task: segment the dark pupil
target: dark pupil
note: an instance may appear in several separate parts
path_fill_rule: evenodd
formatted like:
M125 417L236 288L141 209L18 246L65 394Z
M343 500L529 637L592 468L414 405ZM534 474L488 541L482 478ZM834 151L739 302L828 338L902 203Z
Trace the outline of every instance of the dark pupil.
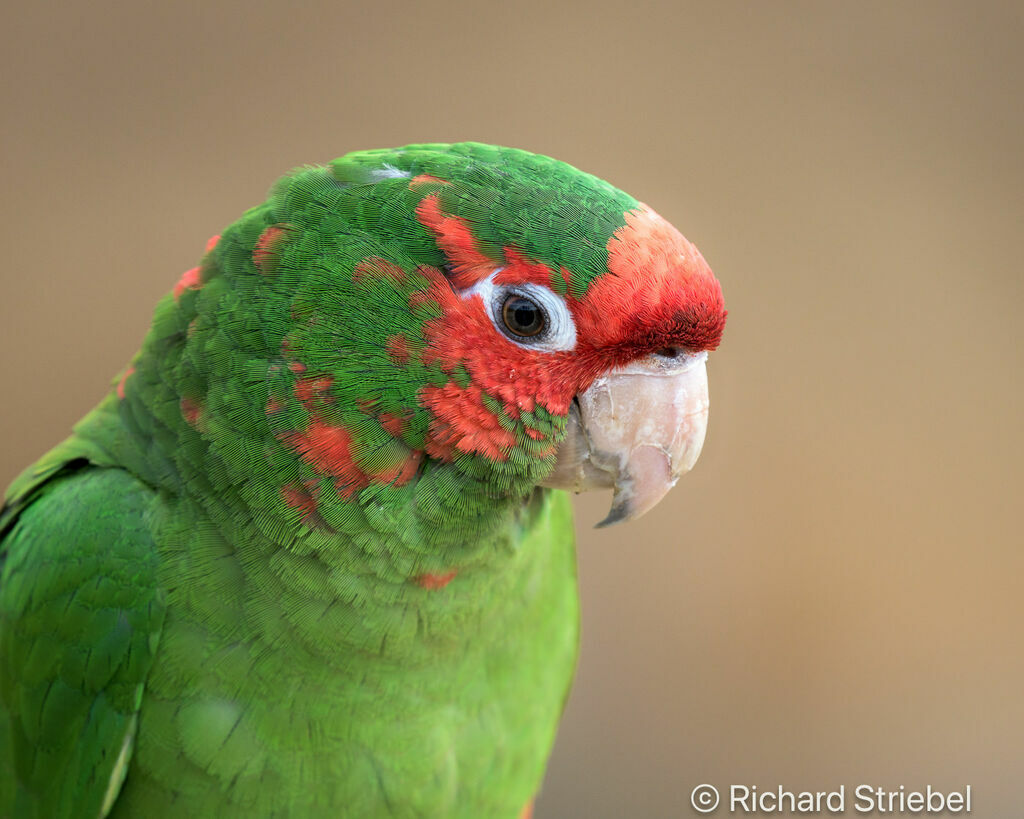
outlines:
M544 315L534 302L526 298L518 296L513 296L504 303L503 310L503 318L507 328L516 335L530 337L539 334L544 328Z

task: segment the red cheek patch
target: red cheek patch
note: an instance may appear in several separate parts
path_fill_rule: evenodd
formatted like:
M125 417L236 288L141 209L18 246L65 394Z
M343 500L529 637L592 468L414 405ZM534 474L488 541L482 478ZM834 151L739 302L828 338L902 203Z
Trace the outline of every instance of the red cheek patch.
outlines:
M577 375L572 368L572 353L543 353L516 346L498 333L477 296L465 299L452 290L451 286L440 271L434 271L428 297L441 306L442 316L425 322L423 334L428 344L421 358L426 366L439 365L444 372L451 373L460 365L468 371L475 386L503 403L506 413L512 417L520 410L533 411L537 401L556 414L565 414L577 389Z
M428 456L436 460L446 463L454 461L457 455L456 444L460 438L454 429L444 422L434 417L430 422L430 424L425 442L425 451Z
M505 461L508 457L507 451L515 445L515 437L513 433L501 427L499 420L483 403L481 388L471 385L463 389L452 381L440 387L430 385L420 391L421 404L433 414L428 430L427 452L444 459L443 455L451 455L451 447L468 454L479 454L496 461Z
M319 474L334 477L339 495L351 499L357 492L373 483L400 486L405 485L417 474L424 452L405 448L406 456L374 471L366 471L357 464L353 456L351 435L345 428L324 423L321 419L313 418L306 430L283 434L280 439L290 447Z
M277 437L292 449L319 474L335 478L337 491L341 497L353 498L357 492L371 484L401 486L412 480L418 472L424 451L411 449L399 440L407 425L407 420L387 413L378 418L383 429L395 439L385 455L379 450L375 455L379 459L373 468L366 468L356 461L352 435L345 427L325 422L317 413L317 403L333 403L335 398L327 392L333 382L329 376L299 378L294 387L295 396L311 414L307 429L282 434ZM360 409L373 416L373 408L367 404ZM268 415L272 409L268 402Z
M373 483L402 486L409 482L416 475L423 457L423 451L409 449L406 457L389 467L383 467L374 473L368 473Z

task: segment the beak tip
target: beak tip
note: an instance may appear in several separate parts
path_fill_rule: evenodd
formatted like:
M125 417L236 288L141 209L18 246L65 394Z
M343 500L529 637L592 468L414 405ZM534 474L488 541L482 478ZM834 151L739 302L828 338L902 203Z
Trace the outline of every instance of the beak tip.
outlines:
M608 514L605 518L594 525L594 529L603 529L630 519L632 515L628 504L617 504L612 506Z

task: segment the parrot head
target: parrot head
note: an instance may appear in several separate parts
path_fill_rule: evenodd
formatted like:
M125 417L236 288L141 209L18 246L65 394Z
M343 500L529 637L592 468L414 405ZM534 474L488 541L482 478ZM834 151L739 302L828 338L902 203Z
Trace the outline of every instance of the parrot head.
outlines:
M538 486L583 490L602 486L615 490L608 523L635 517L651 508L696 461L704 439L708 408L705 358L720 342L726 315L720 286L698 250L656 212L603 181L552 159L512 149L463 142L352 153L323 167L301 169L279 182L265 202L211 242L202 264L179 282L173 305L186 347L164 379L175 381L181 417L242 483L259 472L294 518L313 528L344 529L354 513L395 529L485 518L486 502L521 501Z

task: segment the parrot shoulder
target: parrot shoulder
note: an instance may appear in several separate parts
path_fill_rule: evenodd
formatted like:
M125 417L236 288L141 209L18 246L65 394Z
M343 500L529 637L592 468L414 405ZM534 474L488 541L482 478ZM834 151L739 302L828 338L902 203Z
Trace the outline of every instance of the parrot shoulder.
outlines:
M58 478L75 474L92 467L118 466L118 458L102 442L117 439L120 424L113 400L109 397L76 425L75 432L21 472L7 488L0 511L0 566L5 552L4 538L22 511L30 504Z
M16 481L3 511L0 556L0 815L102 818L110 811L123 783L131 757L144 686L162 628L165 604L157 579L157 557L150 520L156 496L153 490L123 470L90 465L85 457L70 460L64 455L43 461Z

